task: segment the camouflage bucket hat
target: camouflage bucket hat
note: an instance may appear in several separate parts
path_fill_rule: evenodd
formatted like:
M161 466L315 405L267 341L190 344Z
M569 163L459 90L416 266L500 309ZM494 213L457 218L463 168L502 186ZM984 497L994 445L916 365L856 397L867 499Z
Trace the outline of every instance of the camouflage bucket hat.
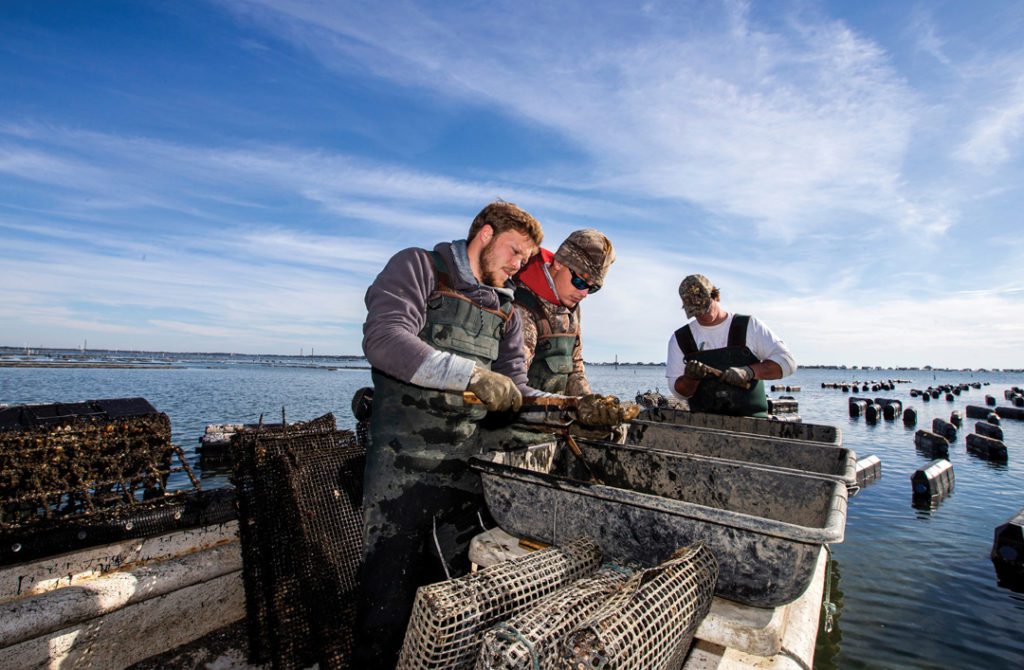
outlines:
M700 274L693 274L684 278L679 287L679 294L682 300L683 308L688 318L692 318L706 313L710 307L712 302L711 294L715 288L708 278Z
M594 229L583 229L572 232L562 243L554 255L554 259L565 265L582 278L589 284L601 286L609 267L615 260L615 254L611 243L606 236Z

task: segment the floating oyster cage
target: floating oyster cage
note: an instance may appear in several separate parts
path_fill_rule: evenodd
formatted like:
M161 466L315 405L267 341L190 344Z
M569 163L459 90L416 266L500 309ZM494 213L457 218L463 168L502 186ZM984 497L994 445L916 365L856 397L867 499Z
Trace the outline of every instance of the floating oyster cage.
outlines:
M488 507L500 527L510 534L555 544L580 535L594 539L610 560L656 565L678 548L702 541L712 550L721 567L716 595L752 606L773 607L793 601L803 593L812 578L821 545L843 541L847 502L847 487L840 481L768 469L756 465L579 439L583 457L602 483L591 482L588 471L563 443L547 443L526 448L527 455L499 451L471 459L472 466L481 472Z
M835 426L767 418L739 417L705 413L691 412L677 409L655 407L642 410L637 418L642 420L676 424L694 427L791 439L796 439L838 445L842 443L841 431Z
M703 428L674 423L643 420L634 420L629 425L626 442L633 445L702 457L715 458L754 464L762 467L838 480L849 486L856 485L856 455L852 450L836 444Z

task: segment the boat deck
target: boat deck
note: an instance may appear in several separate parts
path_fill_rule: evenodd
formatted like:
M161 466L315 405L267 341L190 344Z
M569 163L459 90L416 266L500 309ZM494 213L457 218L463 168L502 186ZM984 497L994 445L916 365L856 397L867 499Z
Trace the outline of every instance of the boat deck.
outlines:
M51 666L65 662L81 667L110 668L134 666L138 670L161 668L237 670L268 667L248 665L240 555L235 522L130 542L0 569L0 607L5 613L0 631L0 670ZM772 609L749 607L716 597L697 634L685 666L686 670L737 670L741 668L812 668L825 575L826 552L820 551L811 585L797 601ZM474 537L470 557L481 568L529 552L513 537L497 528Z

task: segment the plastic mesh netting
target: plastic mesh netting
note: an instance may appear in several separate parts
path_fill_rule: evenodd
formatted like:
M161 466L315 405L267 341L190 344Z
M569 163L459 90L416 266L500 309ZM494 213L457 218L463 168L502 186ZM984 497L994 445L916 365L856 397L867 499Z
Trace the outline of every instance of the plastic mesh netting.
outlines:
M668 670L680 667L691 644L695 631L710 609L718 572L717 563L711 551L703 543L679 550L671 558L658 566L638 572L589 619L567 636L563 644L558 667L575 670L592 670L610 668L621 670Z
M593 575L582 579L544 598L522 613L504 622L500 622L483 634L476 665L477 670L521 669L526 670L549 670L557 667L559 644L565 636L598 610L612 594L622 587L634 570L612 565L605 565Z
M275 668L303 668L318 662L320 668L350 668L359 568L362 552L362 480L365 461L365 446L349 431L336 431L333 414L307 423L241 432L231 439L239 510L251 663L272 662Z
M399 670L454 668L472 668L477 656L481 634L496 623L520 612L538 600L583 577L594 574L603 560L597 546L592 540L578 539L560 547L550 547L525 556L500 563L464 577L421 587L417 592L398 665Z

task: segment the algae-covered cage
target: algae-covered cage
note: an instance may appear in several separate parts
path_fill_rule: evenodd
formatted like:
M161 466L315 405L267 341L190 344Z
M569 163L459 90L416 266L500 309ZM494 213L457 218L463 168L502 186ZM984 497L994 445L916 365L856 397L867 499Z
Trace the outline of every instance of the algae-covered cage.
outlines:
M595 539L607 558L617 561L634 561L650 566L665 560L678 548L703 540L714 553L721 567L716 595L759 608L789 603L801 595L811 581L821 545L843 541L847 500L846 486L842 482L763 468L754 465L582 439L578 441L584 457L604 484L591 483L585 469L563 444L549 443L526 448L526 453L494 452L471 460L472 466L481 472L487 504L498 525L510 534L556 544L581 535Z
M0 564L8 564L132 537L141 537L201 523L221 521L235 516L230 496L200 493L199 484L181 448L171 443L171 420L143 398L114 398L65 403L25 404L0 408Z
M635 420L630 423L626 440L628 444L692 455L747 462L761 466L838 480L850 486L856 485L856 456L853 451L830 442L769 436L765 434L739 433L716 429L696 427L661 421ZM775 423L779 426L791 426L800 424Z

